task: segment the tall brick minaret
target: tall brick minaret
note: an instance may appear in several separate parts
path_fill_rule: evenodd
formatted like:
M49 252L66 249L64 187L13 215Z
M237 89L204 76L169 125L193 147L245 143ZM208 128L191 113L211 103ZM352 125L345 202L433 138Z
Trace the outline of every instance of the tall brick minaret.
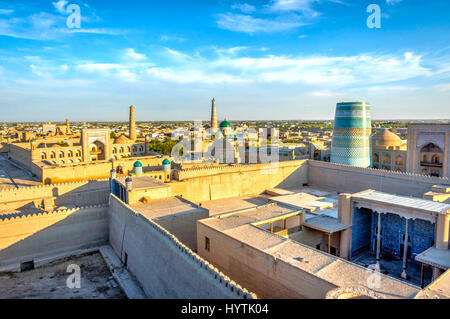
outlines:
M217 116L216 111L215 98L213 98L212 102L211 119L211 128L213 132L217 131L218 127Z
M137 140L136 139L136 132L135 113L135 108L134 106L130 106L130 114L129 133L129 139L133 141Z
M66 118L66 134L71 134L70 126L70 122L68 118Z

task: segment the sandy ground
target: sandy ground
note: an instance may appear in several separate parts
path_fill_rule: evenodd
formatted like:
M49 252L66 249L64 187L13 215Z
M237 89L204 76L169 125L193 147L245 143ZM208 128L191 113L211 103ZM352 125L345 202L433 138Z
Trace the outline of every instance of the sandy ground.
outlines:
M28 271L17 273L0 274L0 298L3 299L124 299L126 296L111 275L105 262L102 257L98 252L94 252L78 257L73 257L53 262L43 267ZM81 270L81 289L76 288L72 289L68 288L66 282L68 278L72 273L67 273L67 267L71 264L75 264L79 266Z

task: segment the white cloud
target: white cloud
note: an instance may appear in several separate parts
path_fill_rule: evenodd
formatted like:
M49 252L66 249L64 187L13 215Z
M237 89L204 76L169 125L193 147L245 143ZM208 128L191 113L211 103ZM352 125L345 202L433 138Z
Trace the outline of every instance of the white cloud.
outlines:
M440 84L435 87L438 89L438 91L443 92L450 92L450 83L446 83L444 84Z
M14 12L14 10L8 9L0 9L0 14L7 15L8 15Z
M165 42L172 41L178 42L182 42L186 41L186 39L181 37L173 36L164 34L160 36L160 40Z
M124 69L127 67L125 66L120 64L106 63L84 63L86 64L81 64L76 67L78 70L83 71L89 73L105 72L113 70Z
M327 89L356 86L371 87L389 84L389 90L405 90L410 88L403 86L390 84L397 81L407 80L416 77L427 77L433 74L430 70L421 65L421 56L409 52L402 55L384 55L380 56L367 54L351 56L302 56L298 57L269 55L261 57L238 57L231 55L220 55L215 59L207 60L201 57L189 57L189 61L176 67L166 67L156 66L147 70L147 74L158 79L180 83L192 82L211 83L269 83L302 84L320 88L327 87ZM215 48L215 52L222 50ZM324 90L315 90L320 93Z
M281 12L292 11L300 12L304 15L310 17L315 17L319 15L319 12L313 9L312 4L320 0L272 0L271 4L266 6L269 11L277 12Z
M230 13L224 14L217 14L217 22L218 26L224 29L252 34L259 32L271 33L276 32L297 28L307 24L300 21L299 19L290 17L286 18L285 17L281 18L274 19L256 18L249 15L236 14Z
M66 8L65 7L68 3L69 2L64 0L60 0L56 2L51 3L53 4L53 5L59 13L63 14L67 14Z
M399 3L403 0L386 0L386 3L390 5L393 5L397 3Z
M232 9L235 9L240 11L244 13L251 13L256 11L256 7L252 5L250 5L246 3L239 3L231 6Z
M132 82L136 82L137 78L136 74L126 69L121 69L123 70L119 70L119 72L115 75L119 78L126 81Z
M44 41L53 40L57 40L70 35L85 33L92 34L99 34L116 35L125 33L124 31L118 30L99 28L92 28L70 29L66 27L66 16L52 14L45 12L41 12L20 18L11 17L7 19L0 19L0 35L16 38ZM61 1L53 3L56 8L62 8L62 2Z
M142 54L135 52L135 50L131 48L130 48L126 50L126 55L131 58L137 60L144 60L148 57L144 54Z

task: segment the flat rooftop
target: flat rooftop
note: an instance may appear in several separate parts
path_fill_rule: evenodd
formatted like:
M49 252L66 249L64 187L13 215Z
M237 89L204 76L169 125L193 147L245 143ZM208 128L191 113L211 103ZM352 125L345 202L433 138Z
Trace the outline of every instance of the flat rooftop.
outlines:
M103 258L99 252L94 252L75 257L71 257L52 262L45 266L31 270L18 273L0 273L0 297L4 299L126 299L126 296L112 276ZM69 275L67 269L70 264L75 264L81 267L81 289L76 288L72 289L68 288L66 282Z
M275 203L267 204L266 205L248 209L238 212L217 216L201 221L202 223L220 231L223 231L241 226L247 224L254 223L266 220L296 212L294 208L289 207Z
M149 219L156 219L167 216L171 216L183 214L188 214L206 210L188 201L178 197L170 197L168 198L153 200L147 203L142 203L140 202L136 204L130 205L134 210Z
M13 188L27 186L32 186L41 185L40 181L36 178L32 176L31 172L23 168L17 164L8 159L7 156L0 155L0 189Z
M154 178L149 176L133 176L132 179L132 188L135 189L143 189L159 187L171 187L165 183ZM126 187L125 178L121 177L123 178L117 178L116 180L125 187Z
M395 195L381 192L373 190L368 190L352 195L352 199L357 200L363 200L372 201L379 204L385 204L398 207L409 210L414 209L426 212L430 212L438 214L446 214L450 213L450 204L423 199L419 198Z
M209 210L211 216L213 216L231 212L238 211L243 209L252 208L259 206L264 205L268 203L268 199L260 196L256 196L254 197L237 197L222 199L207 201L201 203L202 207L203 207Z
M420 262L440 268L446 270L450 268L450 250L448 249L439 249L435 247L430 247L430 248L424 251L415 257L415 260Z
M338 201L337 196L331 195L327 197L321 196L303 192L293 194L271 197L269 201L280 203L294 207L298 209L302 209L309 213L314 212L320 210L331 209L335 207Z

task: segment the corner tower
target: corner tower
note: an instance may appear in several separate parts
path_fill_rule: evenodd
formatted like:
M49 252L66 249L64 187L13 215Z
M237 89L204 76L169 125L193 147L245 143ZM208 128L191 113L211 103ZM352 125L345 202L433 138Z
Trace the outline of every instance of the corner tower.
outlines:
M370 141L371 129L370 104L366 102L344 102L342 103L337 103L335 118L330 161L333 163L361 167L369 167L371 164L371 145Z

